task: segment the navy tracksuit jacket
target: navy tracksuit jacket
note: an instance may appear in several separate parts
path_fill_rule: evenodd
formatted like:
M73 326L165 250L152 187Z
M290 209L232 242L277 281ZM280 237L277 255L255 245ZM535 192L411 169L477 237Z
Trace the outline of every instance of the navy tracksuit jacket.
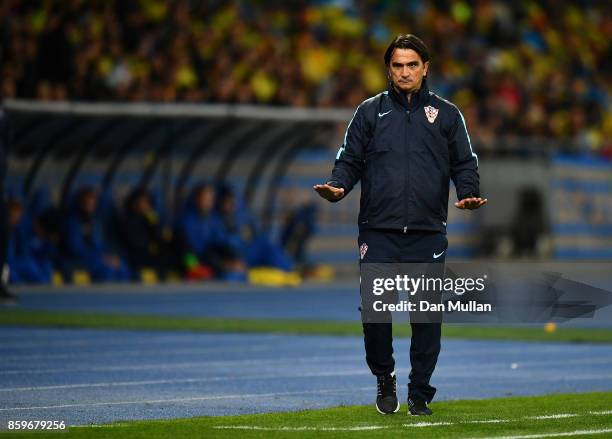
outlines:
M343 144L338 152L329 185L345 188L345 196L361 178L361 192L359 222L360 229L365 228L400 230L414 230L446 232L448 198L450 178L455 183L458 199L480 196L479 191L478 159L472 148L463 116L455 105L430 92L424 79L421 89L413 95L410 104L404 94L400 94L391 85L388 90L366 100L359 105L347 129Z

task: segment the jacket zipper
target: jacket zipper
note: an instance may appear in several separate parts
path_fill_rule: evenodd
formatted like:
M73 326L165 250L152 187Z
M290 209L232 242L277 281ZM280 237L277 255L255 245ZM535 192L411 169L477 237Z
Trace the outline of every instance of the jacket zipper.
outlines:
M405 140L407 160L407 169L404 175L404 186L405 190L404 195L404 212L406 216L407 214L408 206L407 197L409 196L408 192L409 184L408 186L409 179L408 175L409 171L409 162L410 164L409 155L409 144L408 139L409 129L408 125L410 122L410 110L406 110L407 118L407 124L405 130ZM404 219L406 224L403 228L403 233L406 234L407 232L407 226L408 220L407 216Z

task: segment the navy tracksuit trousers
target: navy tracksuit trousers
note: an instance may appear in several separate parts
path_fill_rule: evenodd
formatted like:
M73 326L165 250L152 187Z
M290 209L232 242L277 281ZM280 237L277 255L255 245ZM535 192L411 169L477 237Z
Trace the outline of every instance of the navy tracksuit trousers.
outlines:
M371 229L361 229L358 242L362 254L361 263L405 263L444 262L448 242L445 234L439 232L417 231L403 231ZM412 400L419 399L429 402L433 399L436 389L429 384L436 365L441 346L441 323L411 323L412 332L410 350L411 371L409 376L408 395ZM393 351L392 323L363 323L364 338L367 364L374 375L381 375L393 372L395 367ZM364 244L368 247L363 254Z

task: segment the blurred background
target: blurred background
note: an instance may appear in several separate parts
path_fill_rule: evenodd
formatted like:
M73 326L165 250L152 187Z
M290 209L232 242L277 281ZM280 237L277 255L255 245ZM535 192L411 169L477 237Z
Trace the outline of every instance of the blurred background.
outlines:
M355 106L386 88L382 53L398 33L415 33L429 45L432 57L428 84L433 91L457 104L464 114L474 148L480 157L481 191L490 201L482 211L464 212L449 206L449 257L457 259L532 260L610 260L612 256L612 116L609 99L612 83L612 3L605 1L370 1L366 0L310 1L32 1L4 0L0 6L0 76L4 113L9 125L7 194L10 234L7 277L12 284L88 284L93 282L230 281L294 286L304 279L324 281L356 277L358 188L344 201L334 205L316 197L311 185L326 181Z

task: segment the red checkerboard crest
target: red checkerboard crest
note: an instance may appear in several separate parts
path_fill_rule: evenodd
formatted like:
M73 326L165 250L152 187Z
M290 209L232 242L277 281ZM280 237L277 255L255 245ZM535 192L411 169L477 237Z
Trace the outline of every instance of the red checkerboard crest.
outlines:
M435 120L438 114L438 109L431 106L430 106L423 107L427 117L427 118L430 123L434 123Z
M364 260L363 259L368 249L368 245L366 243L362 243L360 247L360 259Z

